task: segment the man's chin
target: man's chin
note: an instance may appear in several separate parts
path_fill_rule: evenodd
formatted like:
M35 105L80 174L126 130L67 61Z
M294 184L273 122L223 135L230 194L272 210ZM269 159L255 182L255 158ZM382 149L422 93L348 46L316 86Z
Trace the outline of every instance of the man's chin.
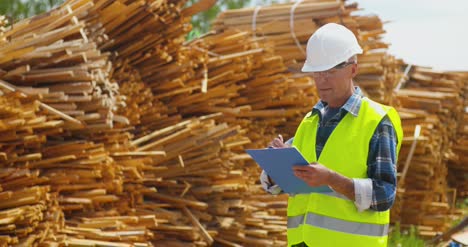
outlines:
M331 90L330 92L319 92L318 95L323 102L328 102L330 98L331 94Z

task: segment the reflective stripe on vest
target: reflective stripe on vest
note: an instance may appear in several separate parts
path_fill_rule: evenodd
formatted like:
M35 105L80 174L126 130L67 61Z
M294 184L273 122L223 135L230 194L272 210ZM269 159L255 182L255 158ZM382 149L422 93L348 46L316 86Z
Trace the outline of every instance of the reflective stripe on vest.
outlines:
M313 226L336 231L352 234L380 237L388 234L389 224L383 224L385 225L367 223L351 222L329 217L319 215L308 212L305 222L304 221L304 215L296 216L292 217L288 217L288 221L287 228L294 228L298 227L303 223Z

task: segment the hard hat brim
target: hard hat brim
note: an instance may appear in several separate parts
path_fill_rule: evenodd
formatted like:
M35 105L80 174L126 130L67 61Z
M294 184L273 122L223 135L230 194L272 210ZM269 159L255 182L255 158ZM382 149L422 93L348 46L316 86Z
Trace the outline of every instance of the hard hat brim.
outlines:
M301 70L303 72L319 72L328 70L334 67L335 66L334 64L330 65L314 66L310 65L306 63L305 62Z
M359 47L354 47L353 49L349 50L342 55L342 56L337 58L335 57L331 63L324 64L318 65L314 65L310 63L306 60L301 70L303 72L320 72L328 70L334 67L340 63L347 61L350 58L355 55L362 54L363 50L358 46Z

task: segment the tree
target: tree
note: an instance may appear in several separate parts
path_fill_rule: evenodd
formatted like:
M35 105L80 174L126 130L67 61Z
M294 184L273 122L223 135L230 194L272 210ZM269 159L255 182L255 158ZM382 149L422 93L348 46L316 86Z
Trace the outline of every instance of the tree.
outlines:
M199 13L192 18L192 24L193 26L192 35L198 36L201 34L206 33L210 29L211 23L216 17L219 13L228 9L234 9L241 8L249 4L251 2L248 0L218 0L216 4L213 7L206 11ZM191 0L187 3L190 5L198 1L199 0Z
M0 15L4 15L10 17L13 22L39 14L49 10L54 7L64 2L64 0L1 0L0 7Z
M289 0L218 0L214 6L208 10L197 14L193 16L192 20L192 24L193 28L188 37L189 40L199 36L204 33L208 32L211 26L212 21L216 18L219 13L228 9L236 9L243 8L249 6L264 5L270 5L274 3L283 3ZM189 0L188 5L190 5L200 0Z

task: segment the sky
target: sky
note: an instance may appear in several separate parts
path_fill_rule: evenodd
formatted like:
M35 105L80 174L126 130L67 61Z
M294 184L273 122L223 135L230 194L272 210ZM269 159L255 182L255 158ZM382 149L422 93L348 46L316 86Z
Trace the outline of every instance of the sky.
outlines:
M405 62L421 66L428 66L437 70L452 71L468 71L468 0L357 0L347 2L357 2L364 10L354 13L360 15L364 15L373 14L379 16L383 22L388 22L383 26L387 33L383 36L383 40L390 45L388 52L393 55L404 60Z

